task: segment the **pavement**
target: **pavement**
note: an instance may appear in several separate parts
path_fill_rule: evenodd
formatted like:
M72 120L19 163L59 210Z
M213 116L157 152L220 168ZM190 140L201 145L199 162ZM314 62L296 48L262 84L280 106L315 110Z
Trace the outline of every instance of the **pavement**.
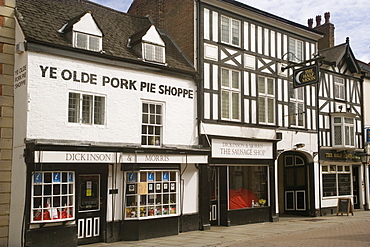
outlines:
M278 222L269 222L243 225L226 227L227 226L212 226L210 230L185 232L178 235L150 239L138 241L126 241L110 243L99 243L84 245L88 247L97 247L140 246L144 247L151 246L173 246L196 247L207 246L224 247L228 246L241 247L245 246L262 247L295 247L299 246L303 247L307 246L355 247L370 246L370 211L355 211L353 215L334 215L314 217L280 217Z

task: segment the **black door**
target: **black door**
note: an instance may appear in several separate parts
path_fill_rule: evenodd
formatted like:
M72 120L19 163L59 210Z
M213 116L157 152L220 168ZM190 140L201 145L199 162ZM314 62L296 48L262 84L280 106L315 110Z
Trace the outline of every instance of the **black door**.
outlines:
M81 172L77 175L77 180L76 193L77 197L76 214L77 233L78 243L81 244L100 242L104 240L104 233L106 209L106 183L107 175L105 170L101 172L94 172L89 173ZM94 169L90 170L94 171Z
M307 168L305 160L301 157L297 155L291 154L293 155L285 155L284 158L284 205L285 213L306 214L307 206Z
M360 204L359 199L360 194L359 190L360 186L359 184L361 180L359 178L359 166L353 166L353 180L352 178L353 184L353 205L355 209L359 209L360 208Z
M210 193L211 191L210 200L210 224L213 225L219 225L219 178L219 174L218 169L219 168L215 167L214 168L210 170L211 174L211 180Z

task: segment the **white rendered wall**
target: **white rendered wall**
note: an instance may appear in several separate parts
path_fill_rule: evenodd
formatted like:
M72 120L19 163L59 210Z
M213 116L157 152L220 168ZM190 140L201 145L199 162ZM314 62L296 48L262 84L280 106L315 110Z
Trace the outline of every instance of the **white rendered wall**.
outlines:
M164 102L163 145L192 145L197 144L196 119L196 98L195 83L191 80L164 75L98 64L45 54L30 52L28 68L29 75L28 88L29 102L28 107L27 138L36 139L49 139L72 140L87 142L101 142L134 143L140 145L141 141L141 116L142 100ZM106 96L106 126L68 123L68 95L69 91L84 93L89 93ZM169 86L191 91L192 96L186 95L172 95L160 94L160 85L169 87ZM103 80L112 82L112 78L118 82L122 79L136 81L135 86L128 89L123 86L114 87L109 83L103 84ZM88 74L94 80L85 83L76 81L81 80L82 72ZM69 72L76 73L76 79L67 80Z
M182 178L181 185L182 193L180 193L180 203L182 203L183 203L182 213L185 214L197 213L198 211L198 200L199 182L199 178L198 170L194 164L182 164L181 167ZM181 204L180 204L180 208L181 208Z

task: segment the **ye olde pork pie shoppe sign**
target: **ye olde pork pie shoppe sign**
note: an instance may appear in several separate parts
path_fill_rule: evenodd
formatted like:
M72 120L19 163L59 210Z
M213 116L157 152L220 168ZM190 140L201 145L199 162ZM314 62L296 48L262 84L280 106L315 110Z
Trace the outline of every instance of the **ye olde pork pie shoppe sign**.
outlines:
M244 141L226 140L212 139L212 158L229 158L252 159L273 159L273 144L270 142L262 142Z

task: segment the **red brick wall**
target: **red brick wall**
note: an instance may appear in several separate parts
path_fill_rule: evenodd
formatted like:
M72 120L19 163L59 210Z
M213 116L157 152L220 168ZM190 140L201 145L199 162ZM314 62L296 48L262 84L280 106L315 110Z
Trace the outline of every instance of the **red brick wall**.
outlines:
M149 15L153 20L156 27L163 30L170 35L190 61L194 62L194 27L195 23L194 10L195 3L194 0L134 0L128 12L128 13L141 16Z

